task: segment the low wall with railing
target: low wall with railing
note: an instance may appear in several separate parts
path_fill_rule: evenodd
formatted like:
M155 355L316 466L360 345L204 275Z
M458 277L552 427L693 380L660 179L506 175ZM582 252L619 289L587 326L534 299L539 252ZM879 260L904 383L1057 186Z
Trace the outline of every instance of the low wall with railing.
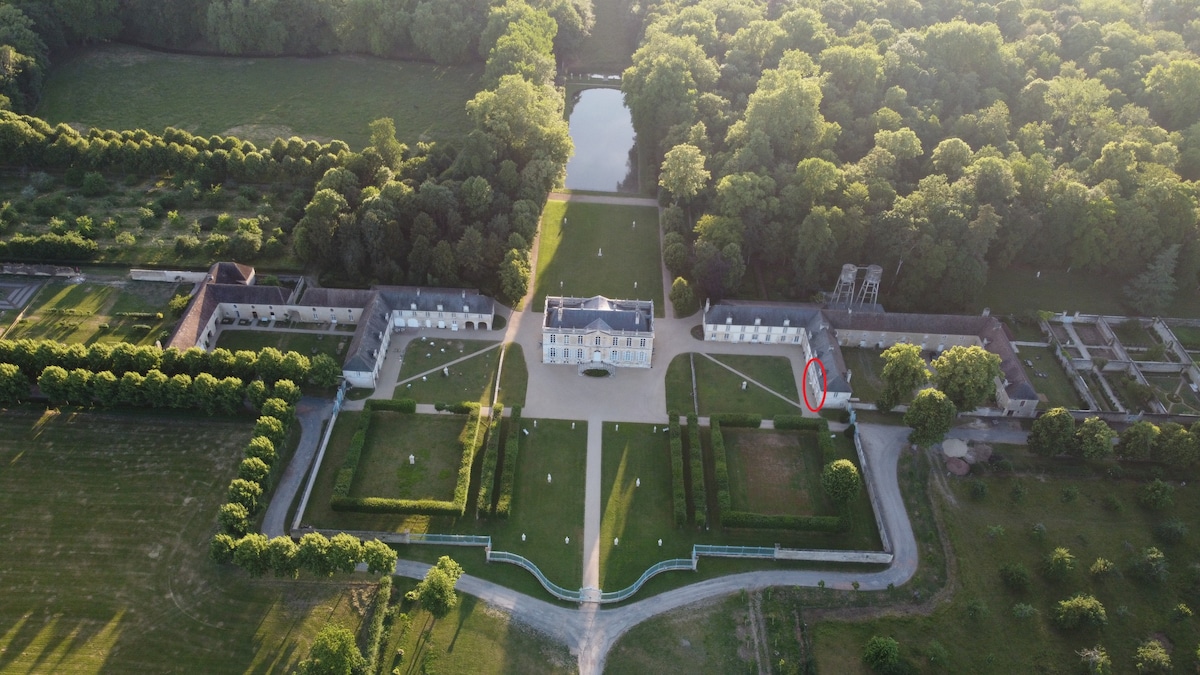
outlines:
M488 548L486 557L489 562L504 562L516 565L525 569L531 573L547 591L560 600L573 601L578 602L583 600L583 593L579 590L568 590L548 580L536 565L521 555L500 551L493 551Z

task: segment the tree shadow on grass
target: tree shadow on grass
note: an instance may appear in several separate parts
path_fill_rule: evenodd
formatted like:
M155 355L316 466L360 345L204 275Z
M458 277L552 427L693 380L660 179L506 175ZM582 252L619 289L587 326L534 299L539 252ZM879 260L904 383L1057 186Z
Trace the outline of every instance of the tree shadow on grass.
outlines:
M466 621L472 614L474 609L478 602L476 597L460 593L459 598L458 614L459 618L454 634L447 647L447 653L453 653L455 645Z

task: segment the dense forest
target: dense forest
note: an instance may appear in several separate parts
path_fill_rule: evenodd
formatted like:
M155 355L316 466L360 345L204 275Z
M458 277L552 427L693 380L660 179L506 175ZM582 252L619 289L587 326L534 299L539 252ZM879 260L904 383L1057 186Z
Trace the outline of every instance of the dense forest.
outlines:
M880 264L885 271L882 301L891 309L960 309L969 305L985 284L990 267L1070 268L1111 275L1138 309L1152 312L1174 288L1193 293L1200 268L1196 179L1200 177L1200 9L1196 0L1069 0L1063 3L882 0L774 3L746 0L661 1L647 7L643 40L622 83L640 141L662 162L666 234L664 256L672 274L687 278L701 296L743 295L804 298L830 288L842 263Z
M383 118L371 124L371 146L353 153L345 143L278 139L268 148L230 137L201 137L173 128L163 132L90 130L86 133L0 108L0 164L19 168L63 172L68 184L109 175L170 177L177 190L168 194L171 203L150 205L166 212L212 186L246 183L285 186L298 192L301 201L279 221L263 253L290 242L298 259L339 284L404 283L427 285L475 285L494 294L516 299L524 293L529 276L528 252L547 193L561 182L572 147L563 115L563 94L552 86L563 23L556 18L562 6L574 7L566 34L590 29L590 5L531 5L520 0L496 6L478 5L482 20L471 24L470 52L449 60L486 55L482 89L466 106L475 128L454 145L420 143L412 149L396 140L393 120ZM351 36L345 24L365 5L383 4L398 11L404 3L271 0L227 3L221 0L209 3L77 3L65 1L0 4L0 56L7 55L9 65L8 102L27 103L36 96L47 45L103 39L114 35L188 45L201 33L170 37L145 22L191 5L207 7L210 20L217 8L274 8L281 20L295 22L317 7L328 20L294 25L299 42L284 40L279 50L304 53L361 49L363 44L313 36ZM27 237L17 234L2 251L20 258L82 260L95 253L97 232L90 229ZM33 203L25 198L0 204L0 230L18 226ZM85 7L110 9L74 23ZM441 46L464 41L444 35L436 39ZM417 2L410 21L419 21L423 5ZM250 254L238 257L248 261L261 251L256 244Z

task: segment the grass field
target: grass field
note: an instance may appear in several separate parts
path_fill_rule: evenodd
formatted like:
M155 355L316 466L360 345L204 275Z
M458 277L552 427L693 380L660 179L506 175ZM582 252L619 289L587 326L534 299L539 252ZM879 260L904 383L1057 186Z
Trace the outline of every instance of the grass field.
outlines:
M814 437L810 434L803 435L757 431L746 432L730 428L722 431L726 446L732 506L734 510L771 515L815 515L814 507L822 506L823 499L820 486L821 456Z
M1048 400L1045 404L1039 404L1039 408L1065 407L1069 409L1080 409L1084 407L1084 403L1072 384L1066 372L1056 358L1052 349L1043 347L1019 347L1018 357L1029 380L1037 392L1046 396ZM1026 359L1033 363L1032 367L1025 364ZM1102 396L1099 392L1093 392L1096 397ZM1039 377L1038 373L1043 373L1047 377Z
M741 390L741 384L746 378L731 371L701 354L696 354L694 359L700 416L721 413L756 413L768 418L781 414L799 414L802 409L749 382L745 391ZM749 377L769 386L793 401L799 400L790 363L782 357L735 356L719 355L714 357ZM683 354L676 357L668 367L667 380L667 408L685 413L693 410L689 354Z
M543 211L537 264L535 295L532 310L541 312L546 295L564 295L578 297L601 295L614 299L647 299L655 301L655 317L664 317L661 263L656 210L652 208L556 201L549 201ZM631 227L636 220L638 227Z
M410 342L406 350L398 381L403 381L428 370L438 370L427 376L425 381L419 379L396 388L393 397L397 399L410 398L422 403L473 401L490 404L495 384L495 376L500 353L498 348L493 348L453 365L445 366L449 362L496 345L496 343L470 340L450 340L438 338L426 342L416 341ZM446 376L439 370L448 367L450 375Z
M113 280L75 284L57 280L46 283L31 301L23 319L3 336L8 339L51 339L66 343L123 342L151 345L173 326L174 320L167 312L168 301L178 292L184 291L186 287L168 283ZM164 319L117 317L120 312L143 312L164 313ZM149 326L149 330L134 330L135 325Z
M343 460L359 413L342 413L335 427L303 521L319 528L397 532L402 531L491 535L494 549L509 551L529 557L552 581L568 588L577 588L582 578L582 540L586 447L586 423L579 422L573 430L569 421L539 420L536 429L531 419L522 420L531 435L521 437L512 513L508 521L390 514L365 514L333 511L328 508L335 476ZM546 596L530 574L513 566L501 564L483 565L483 553L474 549L414 545L400 548L402 558L433 561L440 555L450 555L461 562L468 560L480 564L470 572L540 597ZM554 478L551 484L546 483L547 472ZM562 538L570 536L571 545L565 545ZM478 482L478 461L473 479ZM464 417L455 416L461 427ZM474 513L470 503L467 513Z
M1179 341L1186 349L1193 350L1200 349L1200 328L1191 326L1171 326L1171 331Z
M853 395L863 402L875 403L883 389L882 371L885 363L881 356L883 350L862 348L842 348L841 350L846 366L852 373L852 379L851 384ZM899 403L908 403L907 399Z
M545 638L512 620L509 615L489 606L472 596L460 592L458 606L443 618L436 620L427 612L403 601L401 608L412 621L407 631L403 629L401 622L395 622L391 633L386 635L380 658L383 673L397 672L406 675L413 673L461 673L525 675L529 673L576 673L576 660L565 647ZM395 579L399 597L415 585L416 581ZM405 657L402 661L396 657L397 649L404 649Z
M462 454L458 439L466 420L465 416L438 416L405 414L393 412L374 412L351 492L354 497L379 497L452 501ZM409 455L415 456L415 465L408 462Z
M1091 313L1114 315L1128 315L1132 311L1123 300L1120 290L1124 284L1123 280L1093 274L1055 270L1042 270L1040 278L1036 277L1039 270L1024 268L993 269L988 270L988 281L972 311L978 311L988 306L994 314L1014 314L1023 315L1040 310ZM1162 316L1193 318L1200 317L1200 293L1180 292Z
M306 333L294 333L225 329L220 333L216 346L232 351L241 350L258 351L267 347L274 347L284 352L295 351L310 358L317 354L323 353L333 358L340 364L345 358L345 352L353 336L347 333L316 334Z
M330 622L357 629L369 586L340 579L325 581L252 580L232 567L220 567L207 560L208 542L215 528L215 515L251 430L248 422L147 415L59 414L8 410L0 418L0 527L7 533L0 596L0 672L177 672L182 665L194 672L229 673L291 671L305 657L316 631Z
M695 606L658 616L634 627L616 643L607 658L606 672L615 674L665 672L692 673L737 673L760 672L752 661L753 650L746 648L746 658L741 657L739 650L747 642L751 642L747 599L741 595L728 597L700 607Z
M958 560L959 588L950 604L938 607L930 617L889 618L857 623L830 622L817 625L815 643L821 673L868 673L861 661L862 647L871 635L891 635L900 642L902 654L924 672L981 673L1078 672L1080 661L1076 651L1100 643L1109 651L1116 672L1134 672L1132 655L1139 642L1157 634L1167 639L1174 648L1173 658L1177 672L1195 667L1194 649L1200 636L1195 620L1173 620L1171 611L1179 602L1196 603L1189 586L1194 575L1188 566L1198 552L1195 537L1165 547L1151 536L1154 525L1170 515L1187 519L1200 505L1200 494L1188 489L1176 490L1174 509L1155 517L1135 506L1136 483L1066 480L1043 475L1034 480L1023 479L1028 495L1018 504L1010 498L1013 478L987 478L988 494L981 502L970 498L967 481L954 481L951 488L958 504L944 507L946 525ZM1093 593L1106 607L1109 627L1104 632L1059 630L1051 623L1054 603L1079 591ZM1128 571L1136 552L1152 544L1164 549L1171 567L1166 585L1138 581ZM1051 583L1038 572L1043 554L1057 546L1069 547L1079 566L1063 583ZM1032 572L1032 587L1026 594L1007 591L998 575L1000 565L1020 562ZM1099 556L1114 562L1123 573L1101 581L1091 576L1087 570ZM1012 616L1013 603L1030 603L1038 613L1025 621ZM935 638L946 651L942 666L931 666L928 656ZM1119 514L1102 506L1110 494L1126 506ZM1035 523L1043 523L1047 533L1042 541L1031 535ZM1074 486L1080 497L1066 504L1062 490ZM992 526L1003 527L1003 534L989 536Z
M165 54L122 45L105 45L87 49L57 63L46 82L44 97L37 113L51 123L68 122L108 129L146 129L157 134L170 125L201 135L232 135L268 146L275 137L297 136L324 141L339 138L358 151L369 142L368 122L380 117L394 118L399 140L413 146L417 140L455 139L471 129L464 105L479 88L479 67L446 67L357 56L335 56L320 58L238 58Z

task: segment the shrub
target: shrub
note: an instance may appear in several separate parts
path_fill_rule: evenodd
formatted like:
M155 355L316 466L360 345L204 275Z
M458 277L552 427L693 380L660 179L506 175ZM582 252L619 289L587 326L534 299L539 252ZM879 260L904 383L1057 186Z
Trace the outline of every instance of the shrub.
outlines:
M370 409L376 411L385 411L412 414L416 412L416 401L413 399L400 399L396 400L376 399L369 399Z
M367 635L365 654L367 662L365 673L378 673L378 661L384 630L384 620L388 613L388 608L392 587L392 579L390 574L381 577L377 585L376 593L371 606L371 617Z
M986 482L978 479L972 481L970 487L970 496L977 501L982 501L986 496L988 492L988 486Z
M1014 502L1019 503L1023 501L1029 491L1022 481L1019 480L1015 480L1010 491L1011 498Z
M1045 576L1053 581L1063 581L1076 568L1076 559L1074 555L1070 553L1068 549L1064 547L1058 547L1044 557L1043 562L1043 572Z
M814 431L828 433L828 421L823 418L809 418L798 415L779 415L774 418L773 423L776 430L791 430Z
M108 183L102 174L93 171L85 174L81 182L80 191L83 196L92 198L102 196L108 192Z
M231 502L222 505L218 513L218 521L224 533L238 537L242 536L249 530L249 510L244 504Z
M1080 493L1078 487L1072 485L1063 488L1061 492L1061 498L1064 503L1071 503L1077 500Z
M1082 627L1100 628L1107 623L1107 617L1104 606L1092 595L1080 593L1067 600L1059 601L1055 607L1054 620L1056 625L1065 630L1071 630Z
M727 427L735 427L760 428L762 421L762 416L748 413L722 413L710 416L712 419Z
M1137 496L1138 503L1145 508L1155 511L1160 511L1172 506L1174 487L1157 478L1139 488Z
M1173 666L1169 655L1161 643L1157 640L1151 639L1141 644L1135 652L1135 667L1139 673L1166 673L1171 671Z
M1022 620L1031 618L1037 614L1037 610L1032 605L1025 603L1015 603L1012 609L1013 617Z
M1120 513L1124 511L1124 506L1120 499L1115 494L1109 493L1102 500L1102 505L1104 509L1114 513Z
M899 643L892 637L872 636L865 645L863 656L863 662L876 673L891 673L896 671L900 665Z
M1168 563L1164 553L1156 547L1146 547L1133 563L1131 571L1134 576L1148 582L1161 584L1166 582L1168 575Z
M1110 561L1102 557L1098 557L1089 569L1089 573L1094 577L1098 579L1102 579L1112 575L1116 572L1116 566Z
M1008 563L1000 567L999 573L1002 581L1006 587L1013 591L1021 593L1027 592L1033 584L1029 570L1023 565L1019 563Z
M1177 518L1172 518L1162 522L1155 527L1154 532L1155 536L1161 541L1167 544L1176 544L1181 542L1186 536L1188 532L1188 527L1183 521Z

